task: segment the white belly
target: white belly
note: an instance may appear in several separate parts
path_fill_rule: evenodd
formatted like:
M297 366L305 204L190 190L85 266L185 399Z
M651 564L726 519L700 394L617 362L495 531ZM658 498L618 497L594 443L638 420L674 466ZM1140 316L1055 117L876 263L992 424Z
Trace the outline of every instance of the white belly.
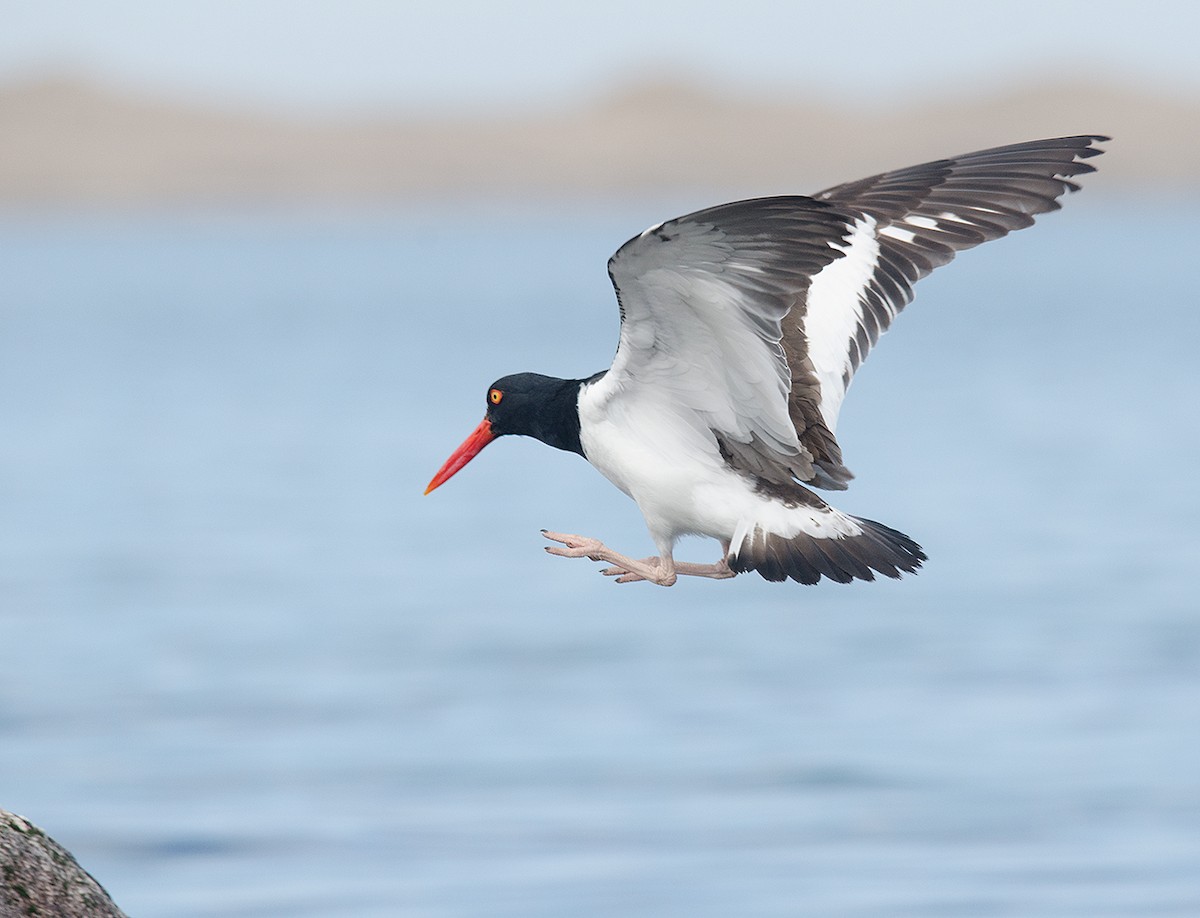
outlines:
M761 500L742 477L726 468L711 432L690 427L677 413L640 400L635 403L614 404L611 400L602 412L580 398L580 438L587 460L637 504L655 541L671 543L681 535L694 534L729 540L740 516Z
M587 399L585 386L579 404L581 446L589 462L637 504L656 543L667 549L682 535L701 535L736 544L757 527L789 538L803 531L817 537L858 532L851 518L830 507L788 507L756 491L752 482L726 465L710 429L691 426L679 412L645 399L607 399L603 404Z

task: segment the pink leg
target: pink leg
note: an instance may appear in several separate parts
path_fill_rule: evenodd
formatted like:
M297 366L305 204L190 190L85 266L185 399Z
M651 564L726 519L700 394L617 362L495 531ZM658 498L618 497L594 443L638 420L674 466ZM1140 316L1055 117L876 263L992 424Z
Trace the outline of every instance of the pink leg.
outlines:
M675 574L704 577L714 579L729 579L735 577L737 573L730 569L727 559L730 542L724 541L723 546L724 554L718 562L711 564L702 564L674 561ZM611 567L602 571L603 575L617 577L618 583L634 582L644 578L628 572L619 567ZM644 563L656 564L659 560L656 556L652 558L642 559Z
M567 558L587 557L595 561L602 561L616 566L622 575L617 582L632 582L636 580L646 580L664 586L672 586L677 580L674 561L669 554L662 558L655 558L639 561L620 554L606 547L598 540L581 536L551 532L543 530L542 534L548 539L562 543L566 548L548 545L545 549L548 553Z
M667 586L673 585L679 575L697 576L713 579L728 579L737 575L729 568L726 558L729 547L729 542L723 543L725 553L719 561L713 564L701 564L674 561L671 555L634 560L609 549L597 540L578 536L542 531L546 538L563 543L568 548L546 547L547 552L564 557L587 557L597 561L605 561L615 566L603 569L602 574L616 578L617 583L627 583L645 580Z

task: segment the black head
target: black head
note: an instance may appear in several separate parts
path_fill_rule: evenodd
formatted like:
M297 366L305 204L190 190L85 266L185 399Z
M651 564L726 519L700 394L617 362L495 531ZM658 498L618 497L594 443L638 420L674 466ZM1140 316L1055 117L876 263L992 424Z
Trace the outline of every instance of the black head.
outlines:
M534 437L553 446L560 446L563 421L574 428L574 439L578 441L578 417L576 409L579 383L534 373L520 373L503 377L492 384L487 391L486 418L496 436L514 434ZM564 418L564 413L573 416L573 426L570 418Z
M500 435L520 435L531 436L551 446L583 455L577 406L579 390L584 380L568 380L531 373L520 373L500 378L487 389L485 417L468 439L454 452L435 476L428 487L426 493L437 487L463 467L489 443Z

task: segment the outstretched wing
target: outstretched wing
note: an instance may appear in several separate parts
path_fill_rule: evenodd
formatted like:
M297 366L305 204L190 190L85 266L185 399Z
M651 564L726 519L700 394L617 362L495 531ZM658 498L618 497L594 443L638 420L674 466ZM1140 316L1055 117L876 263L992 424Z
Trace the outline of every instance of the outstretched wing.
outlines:
M911 300L914 283L962 250L1031 224L1033 215L1058 208L1057 198L1076 187L1068 178L1094 169L1080 160L1100 152L1091 145L1101 137L1073 137L1002 147L903 169L833 188L812 197L771 197L721 205L654 226L620 247L608 265L621 308L622 326L616 358L594 394L604 399L631 390L666 401L691 424L708 429L728 463L762 481L787 487L797 480L842 489L849 479L834 433L839 408L855 371L898 312Z
M794 379L790 408L801 439L816 458L818 485L843 488L850 477L833 434L842 402L854 374L880 336L913 297L913 285L960 251L1033 224L1035 215L1059 209L1058 197L1079 187L1069 178L1094 171L1084 160L1104 152L1092 145L1109 139L1101 136L1074 136L998 147L901 169L831 188L814 196L855 217L853 235L835 245L845 254L812 280L803 309L796 309L783 324L783 341Z
M852 221L833 205L797 196L750 200L718 206L654 226L620 247L608 265L620 305L622 322L618 350L611 369L596 386L594 397L630 396L660 400L692 426L714 435L720 450L749 473L783 484L812 479L814 458L801 443L787 407L793 379L782 343L782 320L803 304L809 283L840 254L831 246L849 233Z

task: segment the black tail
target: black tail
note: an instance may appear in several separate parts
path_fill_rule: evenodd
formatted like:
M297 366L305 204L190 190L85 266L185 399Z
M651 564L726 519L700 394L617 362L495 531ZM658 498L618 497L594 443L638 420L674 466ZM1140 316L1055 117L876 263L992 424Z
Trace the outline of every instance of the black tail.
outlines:
M871 581L877 572L891 578L899 578L902 572L915 573L927 557L920 546L903 533L873 521L852 517L862 531L858 535L824 538L801 534L789 539L757 528L746 537L736 555L731 551L728 561L731 569L738 573L756 571L768 581L783 581L789 578L804 584L816 584L823 576L843 584L856 579Z

